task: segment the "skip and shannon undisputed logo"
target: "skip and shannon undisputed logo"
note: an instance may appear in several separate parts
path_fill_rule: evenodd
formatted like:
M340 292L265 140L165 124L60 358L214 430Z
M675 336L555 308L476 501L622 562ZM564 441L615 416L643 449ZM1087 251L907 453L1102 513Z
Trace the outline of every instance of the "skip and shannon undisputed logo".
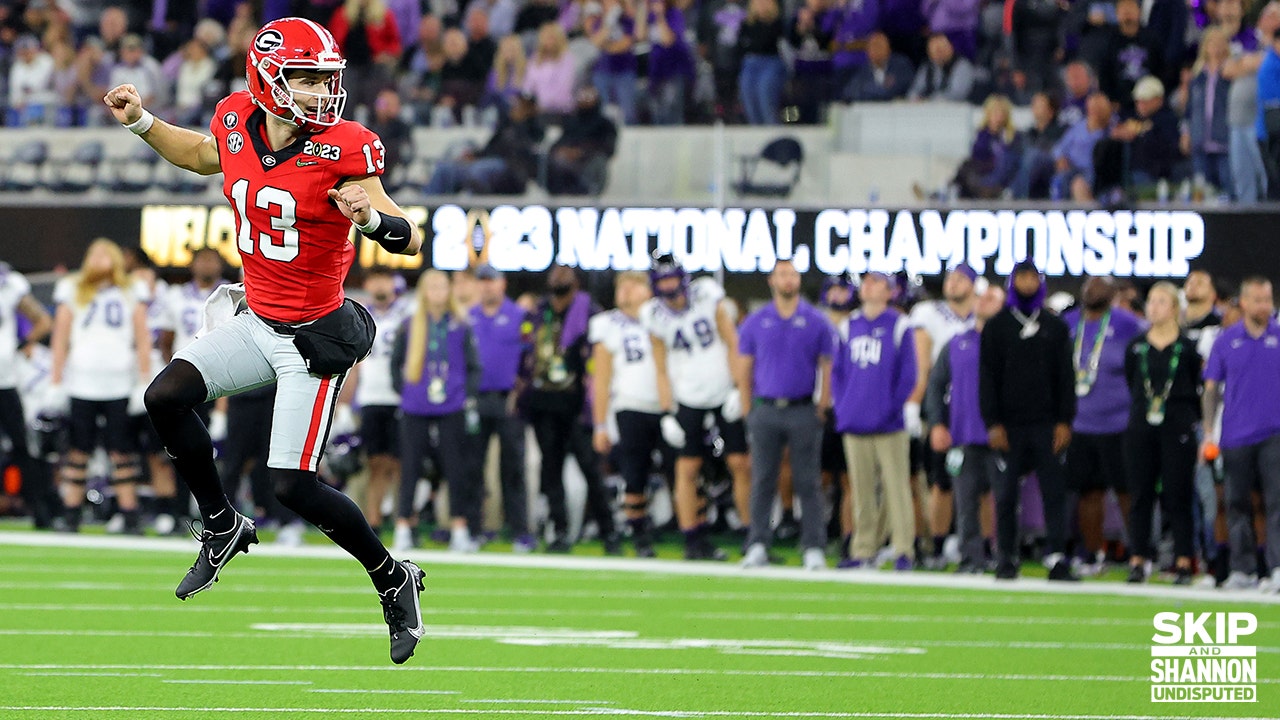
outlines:
M1244 612L1188 613L1162 612L1154 615L1150 668L1151 702L1257 702L1256 646L1240 644L1242 639L1251 635L1258 629L1255 614Z

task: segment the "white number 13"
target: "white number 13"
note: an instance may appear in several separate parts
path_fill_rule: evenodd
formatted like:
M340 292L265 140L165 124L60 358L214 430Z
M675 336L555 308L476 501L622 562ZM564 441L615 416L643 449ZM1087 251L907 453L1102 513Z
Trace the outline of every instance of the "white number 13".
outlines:
M377 151L376 160L370 144L364 144L362 148L366 161L366 171L370 174L383 169L385 165L384 151L385 151L384 145L380 139L376 139L372 144L373 149Z
M242 178L234 183L231 189L233 204L239 217L239 229L237 239L238 250L246 254L253 254L255 241L264 258L281 262L290 262L299 255L299 234L296 228L296 200L289 192L275 187L265 186L259 189L254 198L255 207L269 211L272 206L279 207L279 215L270 215L271 230L281 233L278 241L268 232L259 232L257 238L253 237L247 215L247 208L249 180Z

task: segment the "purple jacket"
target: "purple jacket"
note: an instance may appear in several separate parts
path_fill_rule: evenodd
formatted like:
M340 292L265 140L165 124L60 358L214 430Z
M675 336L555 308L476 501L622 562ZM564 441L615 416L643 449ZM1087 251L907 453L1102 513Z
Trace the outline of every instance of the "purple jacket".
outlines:
M428 347L428 355L424 362L422 376L417 382L409 382L404 374L413 317L402 324L392 351L391 366L393 387L401 394L400 410L411 415L434 417L448 415L463 409L467 398L474 397L481 370L470 325L466 320L446 316L448 330L445 340L433 354ZM438 375L444 378L445 400L434 404L429 398L429 390L432 378Z
M692 80L694 73L694 65L692 52L684 37L686 26L684 13L676 7L668 6L665 12L666 21L674 37L674 42L668 47L664 47L653 38L648 61L648 73L651 82L662 82L673 78L682 76ZM649 27L652 33L654 26L654 16L652 11L649 16Z
M840 344L837 348L832 371L832 389L837 431L845 434L868 435L898 432L905 428L903 408L916 384L917 368L913 334L910 330L908 317L891 307L872 320L859 311L854 312L840 332Z
M930 375L926 401L926 413L931 423L948 427L954 446L979 445L985 446L988 441L987 431L981 415L979 399L979 375L980 333L974 328L953 337L942 351Z
M835 50L833 54L833 66L838 69L859 67L867 62L865 44L868 37L879 28L879 21L881 13L880 0L850 0L840 17L833 41Z

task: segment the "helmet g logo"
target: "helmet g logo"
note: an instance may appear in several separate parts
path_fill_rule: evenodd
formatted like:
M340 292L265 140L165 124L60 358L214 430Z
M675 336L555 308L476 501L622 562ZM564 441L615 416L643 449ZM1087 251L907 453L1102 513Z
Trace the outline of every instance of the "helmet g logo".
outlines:
M271 53L283 45L283 36L277 29L266 29L259 33L254 42L254 49L259 52L266 54Z

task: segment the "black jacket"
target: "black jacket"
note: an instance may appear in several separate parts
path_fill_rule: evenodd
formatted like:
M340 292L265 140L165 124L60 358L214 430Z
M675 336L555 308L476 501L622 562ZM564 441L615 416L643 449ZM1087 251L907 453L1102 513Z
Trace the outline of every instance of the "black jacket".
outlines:
M1072 347L1068 328L1061 319L1042 309L1038 317L1039 329L1031 338L1021 338L1022 325L1007 307L986 324L981 336L979 384L979 400L985 425L1022 426L1043 423L1072 423L1076 412Z

